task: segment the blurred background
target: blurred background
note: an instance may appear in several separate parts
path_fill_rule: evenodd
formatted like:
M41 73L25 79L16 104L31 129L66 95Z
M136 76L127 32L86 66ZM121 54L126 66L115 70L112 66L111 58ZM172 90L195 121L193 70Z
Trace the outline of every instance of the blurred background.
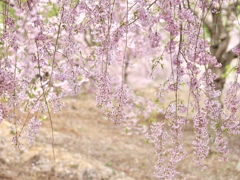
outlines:
M51 126L48 118L41 119L43 124L32 145L25 144L20 149L15 147L12 143L12 138L14 133L11 128L12 124L8 121L3 121L0 125L0 180L102 180L156 180L154 173L154 167L157 161L155 154L155 149L153 145L149 143L146 137L149 127L152 122L160 122L164 121L164 115L159 112L156 108L166 108L174 98L173 94L169 93L167 99L164 103L157 103L156 98L160 84L164 84L171 72L170 62L164 56L159 60L163 51L163 47L152 48L146 38L139 42L133 45L129 43L125 65L124 81L132 90L138 101L136 107L139 115L136 124L139 128L135 129L131 127L116 125L108 120L101 110L96 105L96 98L94 94L96 91L96 87L92 85L89 79L83 79L83 88L79 95L66 97L62 100L65 104L63 108L60 112L52 114L54 142L54 148L55 162L53 154ZM201 171L193 162L194 156L192 147L192 143L195 137L191 121L185 128L183 140L183 145L188 153L187 157L177 168L181 173L181 178L196 180L240 180L240 146L239 135L232 136L228 136L230 152L228 162L218 162L218 151L212 147L209 155L204 162L207 167L206 171ZM239 43L239 26L234 26L229 33L229 41L224 53L227 53ZM225 91L234 77L234 73L229 73L236 64L236 58L231 61L224 70L226 80L223 98L227 97ZM92 43L91 28L88 32L84 33L82 39L87 48L94 46ZM109 66L110 73L120 77L122 69L117 60L115 64ZM187 101L189 88L181 88L181 98ZM215 38L219 40L220 37L212 37L210 33L206 30L207 39L210 41ZM166 43L167 39L163 33L161 43ZM139 56L134 56L133 49L138 49L142 52L135 52ZM1 5L5 5L7 1L0 1ZM8 1L13 4L15 1ZM157 65L152 65L157 61Z

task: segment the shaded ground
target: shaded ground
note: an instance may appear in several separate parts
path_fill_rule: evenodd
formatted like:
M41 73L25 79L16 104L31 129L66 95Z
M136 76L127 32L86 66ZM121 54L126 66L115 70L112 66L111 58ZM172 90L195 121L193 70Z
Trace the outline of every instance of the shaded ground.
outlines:
M28 147L24 150L14 150L11 145L9 123L5 121L0 126L0 180L10 179L15 180L44 180L48 179L55 180L59 179L68 180L142 180L156 180L153 174L155 161L153 145L146 143L146 139L144 135L126 135L124 131L105 119L101 112L95 107L95 103L93 99L80 99L76 101L70 98L65 100L69 107L61 112L53 115L55 144L55 150L56 162L53 161L51 142L51 133L49 121L45 121L37 138L32 147ZM240 155L240 145L239 136L235 136L230 139L229 144L232 149L229 163L220 163L217 159L218 155L214 150L206 160L207 170L203 172L199 171L194 165L192 160L193 155L188 155L187 159L179 166L179 170L182 172L182 176L188 179L211 180L236 180L240 179L240 172L236 168ZM189 127L186 131L184 143L189 153L192 152L191 144L193 137L193 130Z

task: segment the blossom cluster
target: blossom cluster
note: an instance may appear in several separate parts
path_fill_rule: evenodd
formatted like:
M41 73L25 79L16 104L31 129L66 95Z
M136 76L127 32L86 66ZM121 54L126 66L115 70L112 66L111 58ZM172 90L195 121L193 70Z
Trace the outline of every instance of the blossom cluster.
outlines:
M26 131L26 135L29 143L33 143L35 139L36 134L38 133L39 129L40 128L42 124L40 120L39 120L34 117L32 118L31 118L28 124L29 130Z

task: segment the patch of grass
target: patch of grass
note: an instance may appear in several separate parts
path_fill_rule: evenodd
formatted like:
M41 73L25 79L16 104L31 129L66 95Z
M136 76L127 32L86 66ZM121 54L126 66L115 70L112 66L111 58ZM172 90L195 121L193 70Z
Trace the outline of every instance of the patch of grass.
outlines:
M70 164L70 166L69 167L73 169L77 169L79 166L79 164Z
M114 162L107 162L105 165L109 167L112 167L113 163Z

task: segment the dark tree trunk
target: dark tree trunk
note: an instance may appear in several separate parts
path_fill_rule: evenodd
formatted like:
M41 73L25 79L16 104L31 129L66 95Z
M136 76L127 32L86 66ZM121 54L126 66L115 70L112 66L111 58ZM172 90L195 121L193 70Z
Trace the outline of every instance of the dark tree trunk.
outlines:
M237 57L231 50L227 52L227 50L230 38L229 31L228 29L233 25L230 23L223 23L221 12L219 13L212 13L212 22L207 21L207 20L204 22L210 33L211 39L211 46L210 50L212 55L216 57L217 61L222 64L222 67L218 68L214 67L215 66L210 66L210 70L211 68L214 74L215 73L217 77L215 81L215 85L216 89L223 91L226 80L226 75L225 77L226 71L226 67L231 63L233 59ZM221 100L221 95L219 98L220 102Z

